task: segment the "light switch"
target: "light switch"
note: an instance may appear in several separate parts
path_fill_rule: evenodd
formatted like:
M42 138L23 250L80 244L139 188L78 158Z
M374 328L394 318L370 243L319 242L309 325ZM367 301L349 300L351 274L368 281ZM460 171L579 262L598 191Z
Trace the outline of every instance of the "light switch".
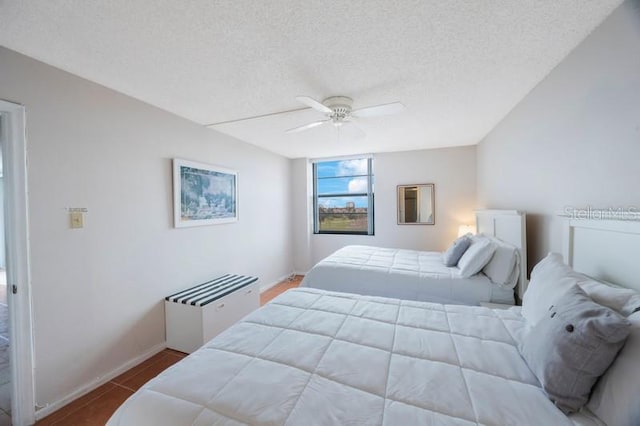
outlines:
M72 229L84 228L82 227L84 226L83 213L81 212L70 212L70 225Z

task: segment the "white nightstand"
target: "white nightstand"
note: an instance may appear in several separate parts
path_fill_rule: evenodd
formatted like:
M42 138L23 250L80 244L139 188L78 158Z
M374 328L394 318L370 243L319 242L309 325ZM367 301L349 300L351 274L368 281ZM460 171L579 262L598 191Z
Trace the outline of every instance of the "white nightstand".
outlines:
M485 302L480 302L480 306L492 309L508 309L515 306L515 305L504 304Z

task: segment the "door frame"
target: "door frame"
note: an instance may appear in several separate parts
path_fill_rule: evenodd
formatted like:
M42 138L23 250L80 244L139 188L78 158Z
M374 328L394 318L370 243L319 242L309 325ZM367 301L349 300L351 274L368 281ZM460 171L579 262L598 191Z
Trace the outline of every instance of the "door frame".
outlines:
M13 425L30 425L35 423L34 345L33 340L29 243L26 130L26 121L25 106L0 99L0 113L3 119L1 140L5 199L4 203L7 277L7 298L9 309L9 329L12 396L11 401L11 416ZM15 284L17 292L13 295L12 288Z

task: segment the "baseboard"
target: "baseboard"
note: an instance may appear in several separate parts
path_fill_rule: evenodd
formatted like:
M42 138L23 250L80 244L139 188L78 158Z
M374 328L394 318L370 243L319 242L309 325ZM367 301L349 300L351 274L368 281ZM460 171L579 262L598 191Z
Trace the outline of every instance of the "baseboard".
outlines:
M293 272L285 275L270 283L260 285L260 292L262 293L266 291L292 276Z
M40 420L56 411L64 406L90 392L144 361L152 357L166 348L166 341L154 346L143 354L128 361L119 367L106 374L79 388L62 398L41 408L35 412L35 419Z

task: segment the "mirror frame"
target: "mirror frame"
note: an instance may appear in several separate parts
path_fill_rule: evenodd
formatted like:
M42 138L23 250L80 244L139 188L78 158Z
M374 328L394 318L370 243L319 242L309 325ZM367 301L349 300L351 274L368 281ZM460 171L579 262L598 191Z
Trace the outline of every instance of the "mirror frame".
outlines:
M397 201L396 199L397 207L397 225L435 225L435 211L436 213L435 204L435 184L431 183L426 183L422 184L411 184L397 185ZM432 220L429 222L400 222L401 208L400 210L401 189L406 188L410 188L412 187L431 187L431 203L433 212L432 215Z

